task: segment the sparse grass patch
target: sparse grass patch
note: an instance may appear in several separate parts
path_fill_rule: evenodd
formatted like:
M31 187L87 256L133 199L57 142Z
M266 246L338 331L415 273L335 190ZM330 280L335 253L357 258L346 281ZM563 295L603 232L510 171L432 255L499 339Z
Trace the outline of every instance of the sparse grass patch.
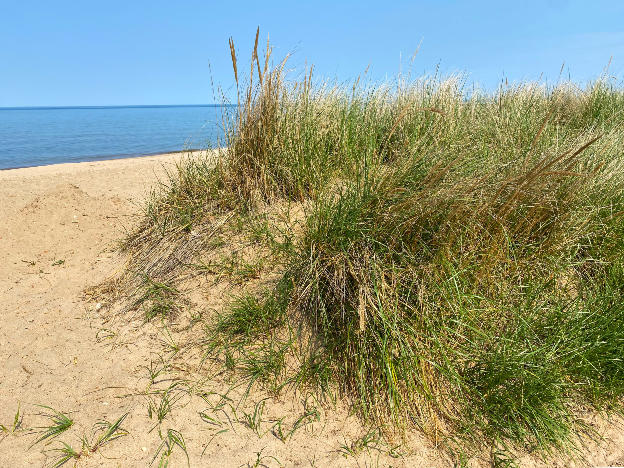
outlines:
M61 446L50 450L50 451L58 454L54 457L52 467L57 468L62 466L72 460L76 461L81 458L82 454L81 452L76 450L70 445L64 442L61 442Z
M380 430L375 428L370 430L360 437L350 442L345 441L337 451L345 457L351 456L356 457L365 450L368 451L372 450L381 451L381 446L383 445L382 438L382 434Z
M289 429L287 429L284 423L284 418L282 418L275 423L271 431L280 440L285 443L296 433L301 429L312 425L316 422L320 421L321 416L319 410L315 406L308 404L307 399L304 403L304 412L296 418Z
M157 459L159 460L158 467L161 468L165 468L169 466L170 459L176 447L177 447L183 451L186 457L187 465L190 466L190 461L185 441L183 436L179 431L169 428L162 439L152 460L152 464Z
M177 381L173 381L166 389L160 390L153 390L149 392L148 399L148 417L155 420L155 424L150 430L150 432L157 428L160 435L162 423L165 419L177 405L181 404L184 398L189 396L189 389L183 382Z
M255 468L269 466L267 463L276 463L280 467L284 466L276 457L269 455L263 455L264 448L256 453L256 458L252 463L251 461L247 463L247 468Z
M153 280L146 275L143 279L143 283L141 289L143 291L135 304L143 306L145 320L148 321L156 317L166 317L175 312L178 304L175 299L180 294L174 287L163 282L158 282Z
M120 417L113 423L104 419L96 422L93 427L91 435L83 435L81 439L81 446L80 450L76 450L69 444L61 440L59 445L45 451L53 454L51 467L56 468L60 467L73 460L75 462L82 458L90 456L99 450L105 445L128 434L126 430L121 427L128 414L128 412ZM37 441L36 443L43 440L54 438L59 435L73 425L73 421L66 429L56 430L53 435ZM49 429L44 435L51 432ZM55 425L60 428L60 423Z
M263 416L265 405L265 398L255 404L253 412L247 412L243 411L243 421L245 425L260 437L261 437L265 434L261 432L261 427L263 420L262 418Z

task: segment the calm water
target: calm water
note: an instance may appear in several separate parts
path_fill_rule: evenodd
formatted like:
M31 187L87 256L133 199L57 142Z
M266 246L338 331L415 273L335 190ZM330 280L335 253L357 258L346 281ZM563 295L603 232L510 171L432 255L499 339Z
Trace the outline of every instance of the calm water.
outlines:
M190 148L204 148L217 145L217 137L221 135L221 118L223 106L145 106L99 107L29 108L0 108L0 169L94 160L177 151Z

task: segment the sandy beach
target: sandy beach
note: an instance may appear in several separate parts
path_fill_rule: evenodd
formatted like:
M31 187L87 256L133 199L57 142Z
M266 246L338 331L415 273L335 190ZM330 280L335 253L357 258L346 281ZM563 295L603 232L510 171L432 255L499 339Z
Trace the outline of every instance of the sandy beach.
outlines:
M62 440L79 449L81 436L91 434L94 424L101 419L112 421L128 412L124 425L129 434L89 457L79 460L79 466L149 466L156 454L161 440L149 415L145 393L149 365L158 365L167 347L159 330L140 321L128 322L112 318L83 296L85 288L96 285L124 265L115 251L115 242L134 221L142 200L156 181L182 155L172 154L129 159L66 164L0 171L0 250L3 260L0 267L0 424L10 425L19 406L24 416L21 431L2 436L0 443L0 466L50 466L59 455L55 450ZM209 444L215 433L198 415L207 405L199 398L180 402L167 418L168 424L184 436L192 466L245 466L261 458L267 466L353 465L355 459L348 460L338 450L343 442L361 430L355 419L341 412L317 424L313 432L302 430L285 445L269 432L261 437L236 421ZM37 437L32 431L50 422L42 413L48 411L36 405L45 405L68 414L75 420L74 426L46 447L43 443L30 447ZM271 411L289 416L289 411L298 411L299 402L276 402ZM172 458L173 466L186 466L186 456L179 448ZM369 461L379 458L378 452L357 457Z
M80 437L91 434L95 423L102 418L112 422L128 412L123 427L129 434L102 447L94 454L78 461L78 466L148 466L158 455L161 442L159 430L174 429L183 435L191 466L268 466L448 466L448 461L415 434L404 450L404 458L394 458L389 447L370 447L352 455L344 452L349 443L367 430L340 405L329 411L319 410L320 417L283 442L271 432L271 422L285 416L295 420L303 405L296 398L268 402L263 421L255 432L244 424L243 410L213 425L200 415L208 405L210 392L224 392L220 380L206 377L192 364L183 369L179 360L168 369L177 379L185 378L202 387L206 398L182 392L161 427L149 415L150 388L149 373L167 353L168 342L180 336L173 326L173 336L165 336L157 326L110 315L106 307L88 300L83 292L123 267L123 260L115 250L115 243L135 221L141 204L149 189L181 155L177 154L128 159L69 164L0 171L0 351L0 424L10 425L18 408L23 412L23 429L0 437L0 466L40 466L53 464L61 441L80 448ZM624 465L624 436L615 422L608 424L588 416L606 441L598 448L590 444L587 454L590 465ZM45 409L35 405L45 405L70 415L76 423L46 447L43 443L30 447L38 436L31 431L46 424ZM187 466L186 455L175 447L171 466ZM172 383L163 376L160 389ZM538 463L527 458L522 467Z
M92 393L107 387L128 384L146 356L144 352L113 351L98 344L96 336L102 324L92 309L80 299L85 286L99 282L116 266L111 244L132 220L136 200L140 200L163 166L175 160L176 154L153 157L57 165L0 171L0 250L3 260L0 267L1 291L0 361L2 365L0 380L0 419L5 426L13 417L19 403L24 413L24 427L33 428L46 420L36 422L37 404L52 406L60 410L85 415L84 423L89 427L97 419L113 412L125 412L128 403L119 406L112 394ZM39 449L29 447L34 440L23 432L0 441L0 465L5 466L35 466L44 464L46 457ZM143 455L140 450L127 460Z

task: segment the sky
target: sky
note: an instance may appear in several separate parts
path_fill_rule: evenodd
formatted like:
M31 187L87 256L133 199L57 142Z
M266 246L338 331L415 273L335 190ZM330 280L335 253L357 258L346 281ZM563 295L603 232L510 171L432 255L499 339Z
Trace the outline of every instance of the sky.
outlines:
M505 78L510 82L540 79L552 84L562 77L581 83L597 78L609 63L608 73L620 81L624 73L624 1L574 0L508 1L331 1L319 0L311 2L143 0L71 1L0 0L0 107L33 106L195 104L221 102L213 90L219 86L230 99L235 91L228 41L232 37L242 62L249 58L257 26L264 43L268 33L276 60L292 52L289 64L294 76L313 63L316 77L348 83L369 67L368 78L375 81L390 80L399 73L433 74L438 68L442 74L463 73L469 83L492 90Z

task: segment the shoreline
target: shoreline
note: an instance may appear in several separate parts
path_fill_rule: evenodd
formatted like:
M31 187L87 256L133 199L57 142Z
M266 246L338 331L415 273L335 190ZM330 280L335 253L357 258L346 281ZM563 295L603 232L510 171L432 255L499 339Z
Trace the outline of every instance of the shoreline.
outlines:
M85 164L89 164L113 161L135 160L148 158L161 157L168 157L185 154L199 154L203 152L213 151L215 149L187 149L183 150L140 154L130 154L110 155L83 160L76 161L54 162L47 164L43 164L28 166L18 166L14 167L0 168L0 174L10 171L14 171L28 169L34 169Z

